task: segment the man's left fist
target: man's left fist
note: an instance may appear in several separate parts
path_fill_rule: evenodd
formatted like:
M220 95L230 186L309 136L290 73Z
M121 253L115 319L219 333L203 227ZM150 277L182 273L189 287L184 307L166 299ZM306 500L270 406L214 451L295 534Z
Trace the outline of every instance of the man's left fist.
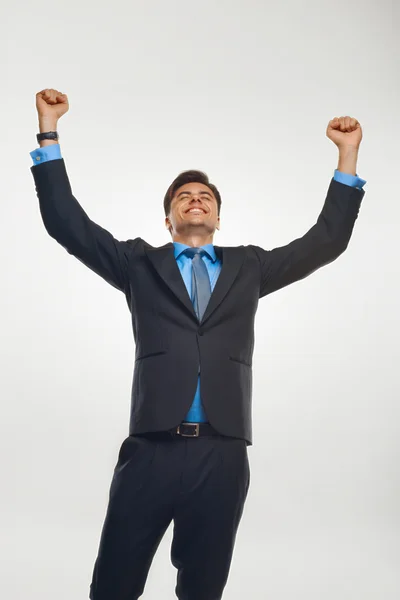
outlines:
M362 129L360 123L354 118L347 116L334 119L329 122L326 133L327 137L333 141L337 145L339 149L349 147L353 147L358 149L362 139Z

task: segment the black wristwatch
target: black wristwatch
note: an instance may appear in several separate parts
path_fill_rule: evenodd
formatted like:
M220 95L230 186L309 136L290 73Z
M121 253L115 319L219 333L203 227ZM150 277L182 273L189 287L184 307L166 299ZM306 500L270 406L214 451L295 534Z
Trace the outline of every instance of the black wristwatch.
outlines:
M51 132L40 133L36 135L38 143L43 140L47 139L52 140L58 140L59 138L57 131L49 131Z

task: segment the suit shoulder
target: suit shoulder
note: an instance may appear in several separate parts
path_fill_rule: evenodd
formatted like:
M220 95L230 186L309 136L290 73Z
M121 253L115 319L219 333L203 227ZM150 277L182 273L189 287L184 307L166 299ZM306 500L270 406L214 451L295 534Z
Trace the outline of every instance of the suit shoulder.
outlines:
M140 248L143 244L143 240L139 237L132 239L125 240L125 244L127 244L131 251L140 251Z
M246 250L247 253L253 255L251 256L256 256L260 259L265 254L266 250L259 246L252 244L248 244L250 245L245 246Z
M136 252L143 253L147 251L155 251L163 249L174 246L170 243L164 244L160 246L154 246L145 240L139 237L127 240L128 245L129 244L134 248Z
M127 243L133 247L137 246L139 250L139 248L144 249L144 248L149 249L157 249L158 247L153 246L145 240L140 237L136 237L136 238L126 240L126 244Z

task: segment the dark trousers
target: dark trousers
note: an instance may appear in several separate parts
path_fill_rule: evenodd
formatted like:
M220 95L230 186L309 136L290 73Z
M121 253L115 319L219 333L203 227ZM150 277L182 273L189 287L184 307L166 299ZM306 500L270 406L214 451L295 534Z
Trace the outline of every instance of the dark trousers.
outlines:
M239 439L217 436L193 438L169 437L164 438L156 437L131 436L125 439L120 450L111 485L109 502L90 588L90 600L136 600L142 595L152 561L159 544L172 520L174 524L171 561L178 571L175 593L180 600L220 600L228 578L236 535L248 491L250 476L246 441Z

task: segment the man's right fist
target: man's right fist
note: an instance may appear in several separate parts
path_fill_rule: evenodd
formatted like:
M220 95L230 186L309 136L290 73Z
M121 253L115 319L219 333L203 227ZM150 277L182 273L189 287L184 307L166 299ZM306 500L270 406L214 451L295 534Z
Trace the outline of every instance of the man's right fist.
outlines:
M39 119L49 121L56 121L67 112L69 108L68 99L66 95L54 89L45 89L36 94L36 107L39 115Z

